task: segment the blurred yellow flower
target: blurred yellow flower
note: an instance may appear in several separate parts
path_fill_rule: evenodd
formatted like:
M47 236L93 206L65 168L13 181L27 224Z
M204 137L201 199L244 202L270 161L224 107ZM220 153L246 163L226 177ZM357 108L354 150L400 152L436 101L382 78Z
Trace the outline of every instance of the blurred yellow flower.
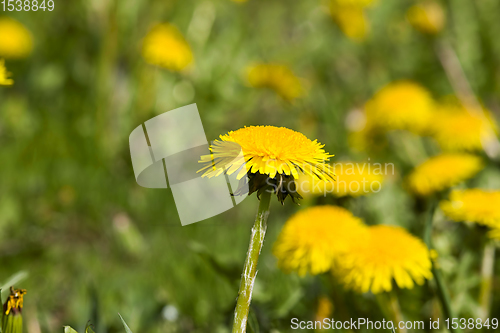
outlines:
M249 187L252 192L262 189L267 185L273 184L281 202L290 194L293 199L301 197L296 193L294 180L299 178L299 173L305 173L319 180L329 181L334 179L334 174L330 165L326 163L332 155L325 152L324 146L316 140L312 141L300 133L283 127L265 126L252 126L239 129L220 136L220 140L215 140L211 147L212 155L202 156L199 162L206 165L197 172L204 172L202 176L211 178L226 172L230 174L238 172L237 179L241 179L248 174L249 178ZM237 158L240 151L244 154L242 158Z
M380 191L385 171L380 163L373 164L369 163L351 162L335 162L332 166L336 176L335 181L316 180L312 176L304 174L299 175L297 182L297 192L303 196L311 194L316 195L323 195L330 194L337 197L350 196L356 197Z
M443 150L452 151L469 151L482 150L487 135L497 134L497 128L490 113L486 110L468 110L459 103L445 103L437 108L436 112L431 118L429 124L431 135L438 143Z
M349 251L352 242L365 237L367 228L360 219L344 208L333 206L316 206L298 212L287 221L273 247L273 252L278 260L278 266L286 272L296 271L301 277L308 273L314 275L329 271L334 265L335 261Z
M349 38L355 41L363 41L366 37L368 33L369 29L369 24L367 20L362 6L354 5L339 5L335 3L338 1L332 1L330 7L330 12L332 18L339 27L342 32Z
M343 256L339 266L339 270L334 272L346 286L360 292L367 292L378 293L392 291L392 280L394 279L399 288L414 288L414 282L420 285L427 279L432 279L430 252L424 242L410 234L404 229L399 227L382 225L368 227L368 233L369 237L361 241L356 241L352 243L349 249Z
M193 54L190 47L178 29L174 26L167 23L156 25L148 32L143 41L142 50L142 55L146 62L174 71L180 71L184 69L193 62Z
M480 157L467 154L442 154L430 158L415 168L408 178L408 184L410 189L415 193L422 196L426 196L453 186L473 176L483 168L483 163Z
M252 87L259 88L268 88L272 90L284 99L288 101L291 101L304 95L304 89L299 79L291 70L291 69L284 65L273 63L260 63L247 68L247 78L248 82Z
M413 132L419 134L427 128L428 122L434 109L434 101L430 93L423 86L411 81L397 81L387 85L380 90L365 104L365 108L367 125L376 128L384 130L408 130Z
M5 61L4 59L0 59L0 85L9 86L13 84L14 82L13 80L8 78L11 75L7 70L5 66Z
M0 17L0 57L13 59L16 58L23 58L28 56L32 52L33 46L33 41L32 36L28 29L24 25L17 21L8 17Z
M413 6L408 10L407 14L407 18L414 28L425 34L437 34L443 29L446 19L444 11L442 7L439 3L432 1L428 1Z
M492 227L500 227L500 191L476 189L468 189L466 190L455 190L451 192L449 200L444 200L439 204L445 215L453 220L459 222L466 221L481 224Z

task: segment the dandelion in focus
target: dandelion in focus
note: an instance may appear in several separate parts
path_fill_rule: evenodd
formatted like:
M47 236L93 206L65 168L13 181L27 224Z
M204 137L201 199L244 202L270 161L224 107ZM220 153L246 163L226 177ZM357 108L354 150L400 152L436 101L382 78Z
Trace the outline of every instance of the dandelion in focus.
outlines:
M8 17L0 17L0 57L10 59L25 58L32 52L33 46L33 41L32 36L28 29L24 25L17 21Z
M429 128L432 136L443 150L450 151L479 151L483 149L483 145L488 136L492 133L497 134L497 128L489 111L485 110L469 110L457 102L448 102L439 106L430 121Z
M315 195L323 195L330 194L337 197L351 196L356 197L366 195L374 192L378 192L381 188L383 179L382 171L376 168L372 168L370 164L353 162L337 162L332 165L336 178L335 182L321 180L317 180L310 176L305 174L300 175L297 181L297 191L302 196L306 196L310 194Z
M143 41L142 50L143 57L147 63L165 68L172 71L181 71L193 62L193 54L190 47L178 29L174 26L167 23L156 25L148 32Z
M299 78L293 73L291 69L284 65L273 63L261 63L249 67L247 70L247 81L252 87L259 88L269 88L285 100L290 101L303 96L305 92Z
M26 289L15 289L11 286L10 291L11 292L6 301L3 305L2 322L2 333L23 333L23 322L22 318L23 298L26 293Z
M358 239L364 239L367 228L360 218L353 216L351 212L341 207L333 206L316 206L298 212L289 219L284 226L273 248L273 254L278 258L278 266L287 273L296 272L301 276L308 274L315 275L326 272L335 266L335 262L341 258L346 252L350 251L351 244Z
M442 154L430 158L415 168L409 176L408 181L409 188L416 194L422 196L426 196L444 190L472 177L483 168L483 163L480 157L468 154Z
M457 222L468 221L492 227L500 227L500 191L476 189L469 189L465 190L455 190L451 192L449 200L445 200L440 203L440 207L446 216Z
M333 156L325 152L324 146L316 140L312 141L300 133L283 127L265 126L249 126L220 136L220 140L215 140L210 147L211 154L201 156L199 163L205 165L197 172L203 172L202 177L216 177L224 173L229 175L236 173L236 178L240 180L240 187L232 195L238 195L256 192L260 202L255 222L253 227L240 285L233 323L233 332L245 332L247 323L253 288L257 272L257 264L267 228L267 220L269 213L271 195L274 193L282 204L289 194L293 201L301 198L295 188L295 180L299 177L299 173L308 173L318 179L327 180L334 180L334 175L327 161ZM241 186L242 181L245 185L248 180L248 186Z
M249 126L220 136L220 140L215 140L211 147L212 155L203 156L199 162L206 165L198 172L204 172L202 176L210 178L222 174L227 167L227 175L238 171L237 178L246 182L244 175L248 175L248 182L249 194L256 192L259 197L270 186L282 204L289 194L294 202L302 197L296 192L296 181L300 174L305 174L317 180L334 181L334 174L330 165L326 163L332 155L325 152L324 146L316 140L312 141L300 133L283 127L265 126ZM243 159L235 159L240 149L243 153ZM236 195L243 194L236 191ZM230 143L236 143L236 147Z
M408 20L414 28L423 33L427 34L434 35L440 32L443 28L445 24L446 20L445 14L443 8L439 3L432 1L426 1L413 6L408 10L407 15Z
M14 84L14 81L11 79L9 79L9 76L12 74L8 72L5 66L5 61L4 59L0 59L0 85L9 86Z
M419 134L427 128L428 122L434 109L434 101L429 91L417 83L410 81L397 81L387 85L377 92L365 105L366 118L367 124L373 128L387 131L392 130L407 130Z
M394 280L399 288L412 289L415 284L422 285L426 279L432 279L431 267L432 269L431 255L429 250L422 240L415 237L402 228L393 226L379 225L368 227L368 238L362 241L357 241L352 243L348 252L343 255L340 264L340 269L333 271L347 287L364 293L370 291L375 294L392 290L392 281Z

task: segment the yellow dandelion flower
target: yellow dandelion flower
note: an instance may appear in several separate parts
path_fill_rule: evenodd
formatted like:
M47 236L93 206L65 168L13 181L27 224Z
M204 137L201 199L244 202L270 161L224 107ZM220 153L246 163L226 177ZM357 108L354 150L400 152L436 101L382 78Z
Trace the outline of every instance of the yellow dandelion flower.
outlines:
M466 221L473 222L493 227L496 226L500 226L500 191L485 190L479 189L468 189L466 190L455 190L451 192L449 200L445 200L440 203L440 206L445 215L457 222Z
M273 63L260 63L247 68L247 81L252 87L259 88L268 88L272 90L277 94L287 101L291 101L304 95L304 89L298 77L293 73L291 69L284 65Z
M7 299L3 306L3 310L0 331L7 333L23 333L23 323L22 312L24 296L26 293L26 289L15 289L12 287L10 287L10 294Z
M345 5L338 5L332 0L330 7L330 13L332 18L338 26L343 33L349 38L355 41L363 41L366 37L368 33L369 29L369 24L367 20L365 15L364 8L356 5L355 6Z
M0 59L0 85L9 86L13 84L14 82L13 80L8 78L10 75L5 66L5 61L4 59Z
M148 63L162 67L172 71L180 71L184 69L193 62L193 54L190 47L178 29L174 26L167 23L155 25L147 34L143 41L142 52L143 57Z
M426 196L451 187L463 181L472 177L483 168L483 163L480 157L467 154L443 154L433 157L427 160L415 168L408 178L408 184L410 189L415 193L422 196Z
M432 136L438 143L443 150L450 151L475 151L483 149L483 145L487 136L497 132L497 128L490 113L486 110L469 110L458 103L447 103L438 107L430 122L429 127Z
M19 22L8 17L0 17L0 57L11 59L27 57L32 51L33 47L33 42L31 34L27 28Z
M350 196L357 197L380 191L383 179L384 180L382 167L373 167L370 163L347 162L337 162L331 165L336 176L336 181L331 181L317 180L310 176L304 174L300 175L297 181L297 192L303 196L311 195L323 195L330 194L337 197Z
M206 165L197 172L204 172L202 176L210 178L222 174L227 167L227 174L238 172L237 179L242 179L247 174L250 194L258 190L257 195L268 185L273 186L278 198L282 203L289 194L294 201L301 196L296 192L295 180L299 178L299 174L304 173L321 180L330 181L334 180L334 174L329 164L326 163L332 155L325 152L324 146L316 140L312 141L300 133L283 127L265 126L249 126L220 136L220 140L215 140L211 147L212 155L202 156L200 162ZM242 159L236 159L240 151L244 154ZM234 194L244 194L237 191Z
M442 7L439 3L435 2L424 2L413 6L408 10L407 15L408 20L414 28L423 33L433 35L439 33L443 29L446 19L444 11Z
M398 81L389 84L377 92L365 105L367 124L373 127L385 130L408 130L419 134L426 129L430 118L434 109L434 102L430 93L423 87L416 83L409 81Z
M278 266L286 272L296 271L301 277L308 273L314 275L326 272L334 266L336 259L348 252L353 241L365 237L367 227L363 223L358 217L353 216L351 212L343 208L335 206L316 206L298 212L289 219L284 226L273 248L273 252L278 260Z
M393 226L379 225L368 227L368 237L362 241L356 241L352 243L349 250L343 256L338 269L334 272L346 286L360 292L366 292L379 293L392 290L392 282L394 279L398 287L412 289L415 283L422 285L426 279L432 279L431 269L432 265L429 250L422 240L415 237L402 228Z

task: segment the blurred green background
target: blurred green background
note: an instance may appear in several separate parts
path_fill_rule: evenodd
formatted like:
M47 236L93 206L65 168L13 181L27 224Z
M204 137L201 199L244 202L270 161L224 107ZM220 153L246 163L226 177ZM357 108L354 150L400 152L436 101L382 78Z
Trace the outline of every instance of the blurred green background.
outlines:
M81 330L90 319L98 332L123 332L118 311L134 332L229 332L241 270L258 201L254 196L227 212L197 224L181 227L170 190L148 189L136 185L129 153L128 136L134 128L155 115L196 102L209 140L246 125L272 125L289 127L325 144L325 149L340 159L377 157L350 149L345 121L348 111L359 108L382 86L396 79L411 79L427 87L437 97L455 93L435 51L437 39L448 41L454 48L475 94L497 117L499 113L500 75L500 3L496 0L456 0L442 1L448 23L439 37L426 36L413 29L406 17L406 10L416 2L403 0L380 0L365 11L371 27L368 37L359 43L346 37L329 15L328 4L317 0L274 0L237 3L227 0L139 1L125 0L55 1L54 12L1 12L23 23L32 33L35 48L29 58L5 62L16 84L0 89L0 285L19 272L28 274L15 286L26 288L24 315L26 332L60 332L65 324ZM314 319L318 298L336 288L323 277L301 277L280 272L270 249L287 217L301 208L287 201L283 207L273 198L269 225L254 292L249 331L290 332L290 318ZM443 267L458 314L475 318L484 232L453 223L437 234L435 243L443 260ZM141 40L153 24L166 21L178 27L192 48L195 60L191 69L177 73L149 65L141 58ZM411 199L399 182L401 169L396 164L396 174L384 184L382 192L353 201L350 208L369 224L385 223L404 226L412 230L416 220ZM245 83L244 72L249 63L263 61L286 63L303 82L308 94L291 104L269 91L251 88ZM429 317L435 304L428 286L399 292L401 306L410 321ZM362 295L341 291L350 317L382 318L372 294ZM500 184L498 168L490 166L476 182L494 188ZM493 298L492 315L500 316L500 297ZM378 157L380 162L398 162L390 154ZM328 196L322 203L336 203Z

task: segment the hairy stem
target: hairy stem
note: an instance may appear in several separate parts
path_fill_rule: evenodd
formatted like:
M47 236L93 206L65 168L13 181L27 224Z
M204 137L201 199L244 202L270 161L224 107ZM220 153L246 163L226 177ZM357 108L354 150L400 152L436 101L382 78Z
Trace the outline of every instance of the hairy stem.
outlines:
M264 239L267 227L267 219L269 214L270 202L272 191L268 190L261 194L259 207L255 222L252 230L250 242L243 270L237 302L235 310L232 333L245 333L246 329L252 294L254 284L257 273L257 265Z

